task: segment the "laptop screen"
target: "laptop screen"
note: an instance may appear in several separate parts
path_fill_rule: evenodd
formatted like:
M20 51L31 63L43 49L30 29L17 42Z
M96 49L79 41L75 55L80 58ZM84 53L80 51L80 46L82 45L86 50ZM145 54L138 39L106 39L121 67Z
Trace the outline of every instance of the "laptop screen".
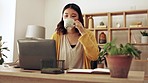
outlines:
M42 61L46 60L50 61L48 65L49 67L54 68L56 67L56 49L55 40L47 39L40 40L34 39L20 39L16 42L18 42L18 46L19 60L20 67L24 69L41 69L42 67Z

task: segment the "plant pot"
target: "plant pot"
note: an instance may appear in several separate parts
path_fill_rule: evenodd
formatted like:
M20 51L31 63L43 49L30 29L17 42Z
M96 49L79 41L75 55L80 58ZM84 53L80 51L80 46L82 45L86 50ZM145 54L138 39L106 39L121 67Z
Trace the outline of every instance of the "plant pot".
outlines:
M108 56L106 57L108 66L110 70L110 76L116 78L127 78L128 76L129 71L132 59L132 57L128 56L120 55L116 55L118 56Z
M148 43L148 36L141 36L141 43Z
M4 59L0 57L0 64L1 66L4 62Z
M97 68L104 68L104 63L98 63L97 66Z

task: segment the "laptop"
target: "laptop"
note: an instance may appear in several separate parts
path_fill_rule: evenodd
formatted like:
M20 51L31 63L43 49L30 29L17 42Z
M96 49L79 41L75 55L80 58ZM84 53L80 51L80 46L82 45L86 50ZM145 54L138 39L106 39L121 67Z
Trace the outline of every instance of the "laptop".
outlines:
M20 39L18 40L17 41L18 45L19 61L20 68L27 69L32 69L39 70L37 69L41 70L42 68L43 62L48 61L49 63L45 65L48 65L48 67L53 68L57 67L56 66L56 47L55 40L49 39L41 39L43 40L39 39L41 40L33 39Z

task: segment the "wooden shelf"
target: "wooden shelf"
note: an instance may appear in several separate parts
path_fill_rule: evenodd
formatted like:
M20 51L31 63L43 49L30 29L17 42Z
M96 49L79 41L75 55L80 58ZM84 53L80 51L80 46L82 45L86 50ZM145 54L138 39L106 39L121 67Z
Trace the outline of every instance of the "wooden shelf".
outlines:
M121 27L119 28L112 28L109 30L143 30L148 29L148 27L131 27L133 28L129 27L122 27L124 28Z
M127 30L128 32L128 40L130 43L131 39L131 34L132 36L131 31L134 30L144 30L148 29L148 24L146 26L138 27L129 27L125 26L127 25L126 21L127 23L127 15L132 15L143 14L147 15L147 19L146 17L147 21L147 24L148 22L148 10L127 10L129 11L124 11L110 12L93 13L88 14L84 14L82 15L86 17L84 18L85 20L84 22L86 23L83 23L87 25L85 25L87 28L89 23L88 19L89 21L88 17L90 16L95 17L107 16L108 20L108 22L107 26L108 24L107 28L99 28L95 27L91 29L88 30L94 31L95 35L96 34L98 33L96 32L103 31L108 31L109 34L106 34L109 36L107 36L109 41L113 40L112 39L112 35L113 31L123 31ZM122 22L123 26L123 27L118 28L114 27L112 27L113 22L112 24L113 19L112 17L117 15L122 15L123 17L123 24ZM98 38L97 34L96 36L96 38ZM141 45L143 44L138 44Z
M142 30L148 30L148 11L147 9L145 10L131 10L123 11L109 12L93 13L87 14L83 14L84 18L84 23L85 25L83 26L88 27L89 25L88 21L89 22L88 16L89 17L91 16L92 18L95 17L95 20L98 20L93 22L98 22L98 21L100 17L103 18L105 18L106 22L106 26L108 27L104 28L99 28L95 26L94 27L94 28L88 30L93 31L97 41L98 43L99 38L98 33L100 33L102 31L106 32L107 42L113 41L112 40L115 35L115 34L112 33L118 32L121 31L119 32L123 31L125 32L126 30L127 39L126 39L128 44L129 43L130 43L134 45L139 46L148 46L148 44L136 43L131 43L133 40L132 38L135 33L133 33L138 31L140 32ZM133 19L134 23L136 21L135 18L137 18L136 15L138 16L138 20L137 20L138 22L141 14L142 17L142 15L146 17L142 18L142 20L145 19L144 22L145 24L142 23L142 27L129 27L130 24L129 21L130 16L128 15L133 15L134 17L133 16L134 20ZM115 17L120 17L123 19L119 19L119 18L117 19L121 21L119 21L122 26L120 28L114 27L115 26L115 21L113 20L117 18ZM102 47L105 45L103 44L97 44ZM124 44L126 42L125 40ZM107 17L107 21L106 19ZM131 19L130 21L132 21ZM100 23L96 23L98 24ZM112 25L114 24L114 26ZM96 25L98 26L100 25ZM138 34L140 34L139 32ZM123 33L122 35L124 35ZM102 19L101 20L102 22ZM132 25L132 22L131 23ZM122 43L122 40L121 41Z
M145 27L134 27L128 29L135 30L141 30L148 29L148 26L143 26Z
M129 15L132 14L144 14L148 12L148 10L132 10L128 11L125 11L125 13Z
M107 16L109 14L106 12L102 12L104 13L96 13L88 14L84 14L82 15L91 16Z
M128 30L128 28L124 27L126 28L111 28L110 30L114 31L116 30L120 31L118 30Z
M108 29L106 28L95 28L96 31L108 31Z
M119 15L123 15L125 13L123 12L112 12L110 13L112 16Z
M104 46L106 44L97 44L100 46Z
M147 47L148 43L130 43L134 45L139 45L141 46L144 45L142 46L146 45Z
M94 28L92 28L90 29L87 30L94 31Z

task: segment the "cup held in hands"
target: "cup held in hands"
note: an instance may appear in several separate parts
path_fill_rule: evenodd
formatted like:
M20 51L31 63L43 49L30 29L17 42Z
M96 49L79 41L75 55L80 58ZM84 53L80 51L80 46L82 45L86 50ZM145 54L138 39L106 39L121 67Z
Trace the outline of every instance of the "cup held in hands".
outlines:
M66 18L68 19L64 19L64 27L67 29L69 27L73 28L74 26L74 20L71 18Z

